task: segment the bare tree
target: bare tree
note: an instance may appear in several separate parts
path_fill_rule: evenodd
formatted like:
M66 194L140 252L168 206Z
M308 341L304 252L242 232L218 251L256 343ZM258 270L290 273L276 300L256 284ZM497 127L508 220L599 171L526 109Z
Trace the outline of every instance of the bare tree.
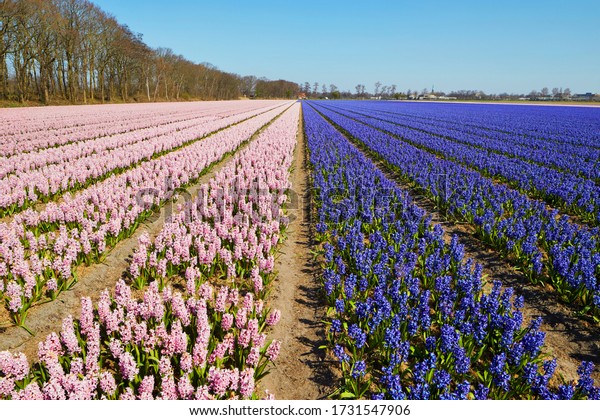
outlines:
M39 72L39 76L37 86L39 100L46 105L49 101L52 84L52 76L54 64L58 58L56 47L58 39L56 23L59 18L58 10L53 2L40 0L36 0L31 2L34 6L35 22L36 31L34 35L34 42L35 58Z
M357 96L362 97L364 97L365 93L365 86L364 84L360 84L356 86Z
M382 84L380 83L382 82L377 81L375 84L375 88L374 95L377 96L378 96L379 92L379 90Z
M2 0L0 3L0 74L1 98L9 99L9 77L8 62L18 48L17 42L19 26L19 20L25 12L23 2L11 0Z
M250 97L254 95L257 80L257 76L245 76L241 78L241 82L240 89L242 94L247 97Z
M304 85L303 90L306 95L310 95L311 91L310 88L310 84L309 82L305 82Z
M31 66L35 57L35 53L34 42L36 33L37 19L33 10L33 4L29 2L23 2L14 17L14 29L12 32L12 39L10 43L12 46L12 59L17 91L17 95L19 102L25 102L28 98L28 92L31 80L30 74Z

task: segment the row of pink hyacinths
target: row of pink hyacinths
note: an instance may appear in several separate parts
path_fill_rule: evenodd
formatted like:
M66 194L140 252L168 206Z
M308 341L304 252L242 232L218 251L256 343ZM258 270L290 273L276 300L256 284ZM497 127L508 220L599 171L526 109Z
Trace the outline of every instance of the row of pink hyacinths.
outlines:
M71 286L74 282L73 271L78 264L98 261L107 249L132 233L139 223L155 211L160 204L172 197L175 190L190 183L227 153L232 152L284 109L282 106L230 127L204 139L154 160L146 161L133 169L95 184L71 197L66 195L61 203L52 202L39 212L29 209L16 215L11 223L0 223L0 295L17 325L23 325L26 312L31 305L45 298L54 298L63 290Z
M279 353L280 341L267 341L266 327L277 324L279 311L267 311L263 301L254 299L252 292L241 296L237 289L224 286L216 289L206 282L183 294L168 287L160 291L157 283L153 283L146 289L142 300L134 299L129 286L119 279L113 296L104 290L95 309L90 298L83 298L80 318L76 320L69 316L63 320L61 332L48 335L38 346L38 361L31 366L23 353L0 352L0 399L44 400L75 399L247 399L260 397L255 385L267 372L268 363L276 359Z
M254 144L241 152L206 184L202 185L195 200L188 202L183 210L172 216L152 243L144 234L140 239L138 248L133 255L130 272L136 286L141 288L151 281L161 282L178 273L189 281L199 276L205 278L223 278L233 282L239 279L249 282L248 287L261 297L265 283L274 266L273 248L277 245L281 231L288 224L282 208L287 199L286 193L290 187L288 169L291 164L296 139L293 134L298 122L298 111L296 105L271 124Z
M6 156L0 156L0 178L4 178L8 174L21 171L28 171L54 163L73 160L85 156L114 148L132 142L130 138L122 135L135 132L137 137L140 131L155 128L161 128L165 125L173 125L198 118L205 118L215 115L212 108L206 107L194 113L187 112L175 115L170 114L164 115L143 115L129 119L123 118L112 123L107 122L100 126L96 124L85 124L81 126L70 128L79 130L71 134L55 134L61 139L61 143L52 145L34 150L28 150L32 147L29 140L21 140L18 144L25 150ZM37 132L32 132L27 135L36 136ZM115 139L122 141L115 143Z
M84 139L33 151L27 151L6 157L0 157L0 179L5 178L8 174L27 172L56 163L69 162L87 156L138 142L159 135L180 130L205 121L219 119L219 115L214 113L212 109L207 108L193 114L186 113L175 117L171 115L157 115L150 118L116 122L115 126L122 125L116 133L98 135L105 130L99 131L95 125L85 126L80 131L87 132ZM229 110L232 115L237 112L244 112L237 110Z
M144 104L109 104L91 107L71 106L52 106L40 108L16 108L3 110L3 125L5 129L0 135L0 144L9 143L14 136L38 133L70 133L78 127L84 127L92 125L105 125L112 120L117 122L132 119L138 116L142 117L161 114L156 104L146 103ZM168 103L162 114L169 115L176 113L184 113L186 108L193 109L194 105L190 103ZM22 149L29 146L21 145ZM31 142L37 139L32 137Z
M35 118L20 118L15 115L13 119L5 119L2 125L5 131L0 134L0 146L2 150L0 156L7 157L28 152L58 147L99 137L104 137L144 128L149 127L148 122L157 120L167 122L174 122L198 115L198 107L193 111L189 109L175 109L161 113L156 106L150 109L140 107L123 112L120 105L105 109L99 109L94 113L86 112L78 114L76 109L71 108L66 114L58 115L55 108L49 108L50 112L46 113L36 111ZM31 116L30 111L26 114Z
M193 234L201 222L211 228L224 243L243 231L261 232L261 243L269 250L253 260L232 254L235 266L250 261L254 267L243 275L229 273L230 285L214 287L210 282L219 278L203 276L214 261L200 262L198 258L188 260L191 264L179 265L179 270L185 270L185 292L173 291L165 274L145 288L143 300L133 299L131 288L122 280L118 281L113 295L103 291L95 310L89 298L83 298L80 318L75 321L70 317L64 319L60 334L52 333L39 345L38 360L31 368L24 354L0 353L0 398L13 399L227 399L274 398L270 393L258 391L257 382L267 373L268 365L279 355L280 341L267 341L266 329L279 321L280 311L268 309L261 297L263 286L257 287L256 277L268 276L272 269L272 255L279 236L270 229L284 230L285 219L280 223L289 183L289 169L293 158L299 115L296 104L264 130L254 142L215 176L194 201L177 214L152 243L144 236L129 269L132 273L139 268L140 249L147 253L159 249L166 254L183 256L180 243L169 234L175 224L186 232L184 243L202 238L202 233ZM257 293L244 290L248 280L252 280ZM253 194L253 187L265 189L261 194ZM270 232L270 239L263 236L263 232ZM259 196L267 197L262 205Z
M40 151L16 155L7 159L15 165L7 165L6 171L18 171L0 179L0 216L20 211L24 206L34 204L40 199L47 198L72 190L84 187L89 183L118 169L128 168L142 161L147 160L158 154L162 154L215 131L236 123L266 110L261 108L241 113L231 108L228 117L221 118L217 115L199 117L175 123L136 130L106 138L100 138L72 144L59 148L44 149ZM34 160L39 167L30 164ZM273 103L267 109L275 107Z
M67 106L56 107L4 109L0 110L2 132L0 132L0 156L7 157L17 154L79 142L99 137L104 137L150 127L148 122L153 121L176 122L183 119L205 113L217 115L223 112L226 114L235 108L240 112L250 111L255 108L266 107L269 101L227 102L219 102L172 103L164 104L138 104L100 105L91 107Z

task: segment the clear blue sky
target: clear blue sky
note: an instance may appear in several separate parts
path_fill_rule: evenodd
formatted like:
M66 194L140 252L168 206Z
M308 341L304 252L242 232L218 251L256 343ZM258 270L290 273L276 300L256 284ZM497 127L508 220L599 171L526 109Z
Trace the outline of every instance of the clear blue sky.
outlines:
M240 74L302 82L336 84L340 89L353 91L359 82L372 92L376 81L386 85L396 84L399 90L431 88L434 84L436 90L477 89L490 93L511 92L525 93L547 87L569 87L574 92L600 92L600 0L445 0L318 0L293 1L283 0L91 0L99 7L144 36L145 42L152 47L167 47L195 62L210 62L222 70Z

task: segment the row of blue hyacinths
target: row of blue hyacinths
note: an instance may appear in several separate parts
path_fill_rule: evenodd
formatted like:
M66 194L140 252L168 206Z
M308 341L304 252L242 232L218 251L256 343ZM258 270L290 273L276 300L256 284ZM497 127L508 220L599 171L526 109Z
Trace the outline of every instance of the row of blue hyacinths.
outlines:
M591 144L587 147L575 146L567 147L568 143L555 143L549 140L536 140L526 147L514 142L514 137L480 128L467 127L453 128L439 121L415 122L402 115L380 113L376 110L377 103L368 102L365 108L357 106L356 102L348 101L340 105L328 106L325 109L342 115L392 135L398 139L397 143L405 142L444 159L456 162L457 166L464 166L505 184L532 198L542 200L566 214L572 214L594 226L600 225L600 178L592 176L600 172L598 163L599 151ZM580 174L586 169L590 176ZM534 161L529 158L538 156L538 160ZM560 148L567 149L562 154Z
M530 197L519 191L497 183L480 172L463 166L458 162L445 159L384 132L373 126L332 111L319 104L317 110L378 156L398 175L421 190L442 209L473 226L480 238L509 258L535 283L548 283L552 285L560 298L570 303L582 313L588 314L600 324L600 227L591 228L571 221L567 216L547 207L547 203ZM439 148L451 149L452 142L439 140ZM471 154L466 157L476 163L477 158ZM541 173L539 177L548 178Z
M568 383L553 378L557 362L541 354L545 335L540 330L540 319L524 327L522 311L523 299L496 281L486 294L480 267L465 259L463 248L455 238L448 246L444 241L442 227L431 224L425 212L412 203L409 195L389 180L344 137L309 105L303 105L304 125L308 143L318 218L316 235L322 263L322 279L328 307L328 341L343 373L337 397L347 398L402 399L599 399L600 391L589 378L594 366L590 363L581 364L579 381Z

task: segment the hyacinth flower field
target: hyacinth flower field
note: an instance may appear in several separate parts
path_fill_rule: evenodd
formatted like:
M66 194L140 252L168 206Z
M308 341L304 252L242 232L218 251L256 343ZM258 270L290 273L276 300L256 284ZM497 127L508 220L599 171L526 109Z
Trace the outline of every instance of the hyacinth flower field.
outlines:
M425 103L394 101L234 101L0 109L0 400L60 399L318 399L600 399L600 109L587 107Z

